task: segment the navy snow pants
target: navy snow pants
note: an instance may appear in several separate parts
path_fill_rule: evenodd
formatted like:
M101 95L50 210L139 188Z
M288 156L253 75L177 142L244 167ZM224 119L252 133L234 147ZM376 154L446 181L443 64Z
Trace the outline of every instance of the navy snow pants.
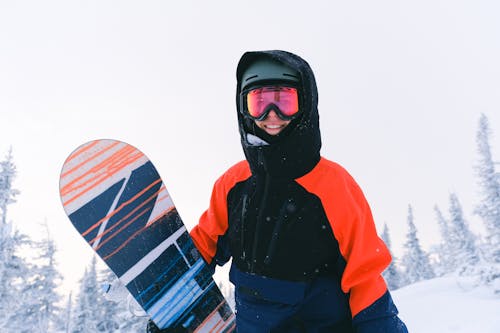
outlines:
M320 277L311 282L293 282L278 280L241 272L233 265L230 274L230 280L235 286L236 316L236 327L237 333L353 333L351 315L347 295L341 291L339 280L335 277Z

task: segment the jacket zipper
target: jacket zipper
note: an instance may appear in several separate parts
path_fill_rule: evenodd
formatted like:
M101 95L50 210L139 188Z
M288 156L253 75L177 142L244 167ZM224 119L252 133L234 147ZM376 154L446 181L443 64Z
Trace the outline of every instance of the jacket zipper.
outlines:
M241 258L242 261L245 261L246 257L245 240L245 232L244 227L245 229L245 223L247 207L248 196L246 193L243 197L242 207L241 216L241 247L242 251Z
M265 265L270 265L273 259L274 255L276 251L276 247L280 232L281 232L282 226L287 217L286 210L287 207L291 201L292 200L286 200L283 204L280 210L279 216L275 225L268 250L266 256L264 260Z
M266 211L268 192L269 187L270 179L269 175L265 174L264 185L264 191L259 206L259 212L257 218L255 231L253 244L251 266L250 272L255 274L255 268L257 261L257 252L260 239L260 235L263 223L265 218L263 213Z

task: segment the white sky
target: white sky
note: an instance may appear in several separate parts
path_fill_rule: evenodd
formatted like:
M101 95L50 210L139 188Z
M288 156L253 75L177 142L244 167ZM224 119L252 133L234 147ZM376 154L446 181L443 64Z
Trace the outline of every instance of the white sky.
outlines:
M284 49L297 53L309 62L316 74L319 92L323 155L344 165L360 183L371 205L380 231L383 223L389 224L394 250L398 255L406 233L407 204L412 203L420 238L427 247L439 238L432 207L437 203L446 214L450 190L456 192L474 229L479 230L480 225L472 214L477 192L473 168L477 158L475 136L480 113L488 115L494 134L490 141L496 161L500 159L500 3L494 0L462 1L451 0L394 1L262 1L162 1L0 1L0 157L12 146L18 170L16 186L22 193L10 210L10 217L18 228L38 239L44 231L40 224L47 221L59 250L58 259L68 287L74 289L92 252L69 223L60 204L58 192L59 171L65 158L76 146L91 139L112 138L126 141L142 149L157 166L188 228L194 225L208 203L213 182L231 164L243 158L237 127L235 105L235 69L240 56L245 50Z

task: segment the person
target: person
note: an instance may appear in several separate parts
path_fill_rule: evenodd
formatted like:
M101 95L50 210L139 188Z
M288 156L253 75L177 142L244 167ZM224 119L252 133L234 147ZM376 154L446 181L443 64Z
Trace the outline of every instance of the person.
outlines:
M320 155L321 142L318 109L318 96L314 74L308 63L297 55L285 50L245 52L237 66L237 89L236 93L237 115L241 142L246 159L229 168L215 183L209 206L190 233L197 248L209 266L223 265L231 259L230 280L235 285L236 329L238 333L297 333L301 332L316 333L407 333L407 328L398 316L398 312L381 274L391 261L389 251L377 234L370 208L358 184L344 168Z

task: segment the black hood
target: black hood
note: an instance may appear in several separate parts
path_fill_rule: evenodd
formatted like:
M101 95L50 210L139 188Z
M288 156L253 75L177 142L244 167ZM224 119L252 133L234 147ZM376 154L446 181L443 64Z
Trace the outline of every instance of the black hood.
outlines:
M238 121L242 145L246 158L250 165L253 174L266 173L275 178L286 178L293 179L301 177L313 169L320 159L321 140L319 126L319 117L317 108L318 98L316 82L312 70L306 61L296 55L285 51L274 50L269 51L245 52L240 60L237 69L237 91L236 98L238 113ZM256 60L266 57L278 61L296 70L300 75L300 93L302 113L300 117L296 119L277 137L270 140L250 122L240 113L240 91L242 74L248 66ZM253 145L248 140L248 134L256 135L269 142L269 145Z

